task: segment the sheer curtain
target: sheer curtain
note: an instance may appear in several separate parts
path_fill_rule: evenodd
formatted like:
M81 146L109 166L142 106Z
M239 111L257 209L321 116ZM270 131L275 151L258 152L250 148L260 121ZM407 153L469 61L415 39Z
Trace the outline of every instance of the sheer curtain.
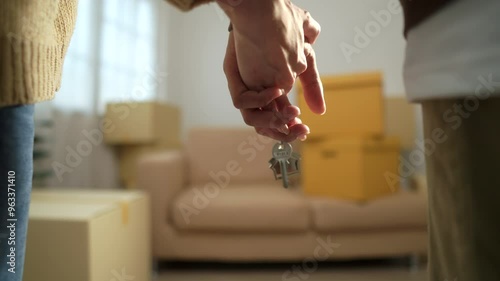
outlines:
M35 170L51 170L52 174L42 185L66 187L117 187L117 166L112 149L104 144L99 136L99 121L108 102L154 100L158 98L158 85L149 82L147 87L141 87L140 93L136 91L138 84L143 83L145 78L160 72L158 61L159 45L158 34L166 34L166 24L160 24L160 20L166 8L162 0L83 0L79 2L76 28L64 63L62 85L54 100L37 105L35 119L39 122L50 120L52 125L50 134L45 127L43 133L50 136L46 140L51 145L49 160L39 165L35 164Z

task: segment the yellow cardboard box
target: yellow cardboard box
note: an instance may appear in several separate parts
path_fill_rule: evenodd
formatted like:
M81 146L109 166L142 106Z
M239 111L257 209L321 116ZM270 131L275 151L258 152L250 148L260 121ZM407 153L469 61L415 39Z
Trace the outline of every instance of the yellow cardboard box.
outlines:
M33 189L30 208L27 246L24 276L24 281L50 281L59 280L88 281L119 280L125 277L137 280L151 280L151 258L150 213L149 198L142 192L108 191L90 190L39 190Z
M298 91L298 95L299 99L298 104L302 111L301 117L302 121L310 127L311 133L307 138L317 138L337 136L371 137L376 136L382 136L384 132L384 119L382 89L382 75L378 72L366 73L321 77L324 88L325 99L327 104L327 112L322 116L314 114L308 108L304 96L302 87L299 84Z
M337 138L321 141L307 141L302 148L302 182L304 194L314 196L321 196L342 199L364 201L394 192L396 188L386 179L388 174L397 174L399 161L400 145L398 138L379 138L378 139L360 138Z
M137 103L111 103L107 105L104 121L106 120L108 130L103 131L106 143L111 144L153 144L175 142L179 140L180 136L181 116L179 108L172 105L156 102L141 102Z

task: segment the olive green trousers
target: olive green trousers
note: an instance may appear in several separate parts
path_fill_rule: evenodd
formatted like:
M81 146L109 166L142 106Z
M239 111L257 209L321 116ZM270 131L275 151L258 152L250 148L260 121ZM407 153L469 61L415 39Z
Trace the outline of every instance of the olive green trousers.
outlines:
M500 281L500 98L489 97L484 100L472 95L464 99L444 99L423 102L424 139L434 144L428 145L426 153L429 205L429 281Z

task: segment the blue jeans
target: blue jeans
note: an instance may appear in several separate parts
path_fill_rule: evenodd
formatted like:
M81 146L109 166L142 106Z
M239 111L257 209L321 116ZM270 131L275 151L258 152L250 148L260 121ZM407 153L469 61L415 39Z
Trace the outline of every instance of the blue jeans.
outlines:
M33 164L34 123L33 119L34 105L0 107L0 281L21 281L23 276L29 208L32 184Z

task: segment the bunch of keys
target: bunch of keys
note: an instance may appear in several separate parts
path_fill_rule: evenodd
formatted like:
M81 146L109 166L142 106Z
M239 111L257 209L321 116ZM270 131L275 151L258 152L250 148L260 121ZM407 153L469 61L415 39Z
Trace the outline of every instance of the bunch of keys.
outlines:
M281 142L275 144L273 148L272 153L273 158L269 161L270 167L273 171L276 180L282 179L283 185L284 188L288 188L289 185L288 176L299 173L300 157L298 153L293 152L293 149L290 143L285 142L281 141Z

